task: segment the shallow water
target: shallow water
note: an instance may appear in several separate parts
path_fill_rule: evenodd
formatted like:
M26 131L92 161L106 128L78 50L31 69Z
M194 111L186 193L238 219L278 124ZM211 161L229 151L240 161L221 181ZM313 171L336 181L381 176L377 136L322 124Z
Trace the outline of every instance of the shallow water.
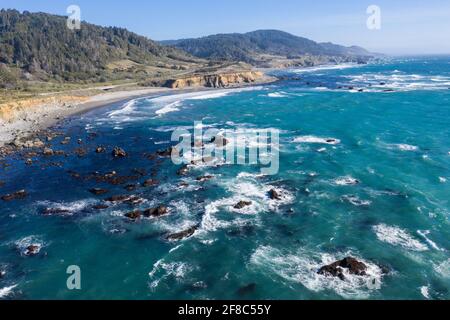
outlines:
M145 98L112 105L66 121L54 130L64 134L50 142L53 149L69 152L69 156L35 157L32 167L16 156L6 160L11 165L0 170L0 179L6 183L0 190L1 195L25 188L29 194L26 199L0 203L0 268L7 272L0 280L1 298L32 299L291 299L450 299L449 219L450 141L450 57L400 59L372 65L280 71L288 79L270 85L248 88ZM154 151L170 147L172 130L180 127L193 131L194 121L202 121L205 128L252 130L273 128L280 131L280 170L276 176L260 176L260 166L224 165L195 167L185 178L176 174L178 168L168 159L150 160L146 157ZM319 267L350 255L359 258L369 266L367 278L348 275L346 281L317 275ZM96 171L103 173L114 171L123 176L139 176L124 184L115 186L71 177L69 169L84 176ZM135 207L125 204L98 211L91 207L116 194L135 194L146 200ZM135 209L147 209L161 204L169 206L170 214L162 218L131 221L122 215ZM77 264L81 269L82 291L68 291L66 267ZM199 229L191 238L178 242L165 241L165 236L197 225ZM146 181L154 170L159 186L126 191L123 185ZM122 146L130 155L125 159L113 159L110 152L114 146ZM39 254L31 257L22 253L29 244L39 244ZM98 187L108 189L108 195L95 196L87 190ZM45 208L64 209L63 215L42 215ZM267 192L274 188L283 196L280 201L270 200ZM251 201L251 205L239 211L233 206L241 200ZM73 154L73 149L83 147L89 152L83 158ZM211 181L197 182L196 177L213 174ZM96 155L95 147L104 145L109 152ZM66 135L72 138L68 145L59 144ZM147 175L136 174L135 168L145 169ZM189 186L179 186L183 180Z

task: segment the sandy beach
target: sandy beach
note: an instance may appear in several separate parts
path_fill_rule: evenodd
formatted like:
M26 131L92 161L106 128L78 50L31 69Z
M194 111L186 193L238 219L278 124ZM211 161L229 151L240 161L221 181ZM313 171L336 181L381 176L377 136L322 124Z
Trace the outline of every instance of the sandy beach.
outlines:
M148 87L148 88L118 91L101 93L93 96L79 97L75 98L71 97L66 99L54 97L50 97L47 102L34 105L14 111L14 115L11 119L7 119L0 117L0 148L17 140L22 140L31 135L45 129L52 127L62 120L69 117L81 114L100 107L115 103L132 99L162 94L171 94L201 91L218 90L214 88L197 87L178 89L174 89L158 87ZM264 77L253 83L230 86L230 89L239 87L257 85L271 83L278 79L268 76Z

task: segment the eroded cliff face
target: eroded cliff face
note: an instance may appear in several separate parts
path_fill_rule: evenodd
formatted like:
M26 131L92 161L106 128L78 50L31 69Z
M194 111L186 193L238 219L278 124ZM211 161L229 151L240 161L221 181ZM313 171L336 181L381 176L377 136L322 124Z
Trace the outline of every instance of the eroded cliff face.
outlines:
M263 78L263 73L256 71L247 71L245 72L240 72L219 74L203 75L195 75L184 78L176 79L172 79L166 80L161 83L161 86L176 89L190 87L224 88L234 86L241 84L249 83L253 83Z
M40 111L36 109L48 109L60 107L64 107L72 104L76 104L84 102L88 100L88 97L70 96L49 96L51 97L36 98L32 98L0 104L0 121L13 121L19 118L27 118L29 113L35 111Z

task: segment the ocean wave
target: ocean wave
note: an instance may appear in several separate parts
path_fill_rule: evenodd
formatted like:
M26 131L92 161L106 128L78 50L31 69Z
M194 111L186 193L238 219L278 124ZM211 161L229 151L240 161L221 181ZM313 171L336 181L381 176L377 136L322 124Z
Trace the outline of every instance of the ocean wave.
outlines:
M293 69L292 72L297 73L308 73L320 71L335 70L341 70L350 68L361 67L361 65L353 64L339 64L335 65L325 65L313 67L307 67L303 68Z
M353 82L365 87L370 87L370 91L382 92L388 90L402 91L425 90L439 90L448 89L450 82L450 77L442 76L423 75L415 74L407 74L397 70L397 72L385 73L366 73L358 75L352 75L346 76L352 84Z
M372 292L381 288L383 274L381 268L374 264L359 258L357 259L367 265L367 276L359 276L350 274L345 271L345 280L318 274L318 270L323 266L328 265L345 257L353 254L349 253L345 255L333 255L302 250L298 252L292 253L282 251L269 246L260 246L252 255L250 259L250 264L259 268L267 272L273 273L288 281L301 284L311 291L318 292L328 290L332 290L342 297L352 299L361 299L368 298Z
M180 110L179 108L181 105L181 101L176 101L172 103L171 103L156 111L155 114L159 115L160 116L164 115L168 113L175 112Z
M389 226L385 224L380 224L373 228L375 233L377 237L380 241L388 243L395 246L399 246L412 251L425 251L429 250L427 246L411 236L407 231L395 226Z
M341 177L337 178L333 181L335 185L342 186L349 186L356 185L360 183L360 181L350 176L344 176L346 177Z
M134 111L135 113L136 100L131 100L123 105L120 109L113 111L109 113L108 114L109 117L112 118L119 116L128 115L133 113Z

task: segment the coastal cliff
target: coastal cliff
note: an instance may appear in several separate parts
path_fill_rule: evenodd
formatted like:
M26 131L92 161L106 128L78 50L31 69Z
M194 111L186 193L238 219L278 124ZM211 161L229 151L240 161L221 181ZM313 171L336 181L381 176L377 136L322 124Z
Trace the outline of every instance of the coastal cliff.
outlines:
M246 71L242 72L238 72L218 74L202 75L192 75L187 77L175 79L170 79L161 81L157 83L152 83L156 86L166 87L174 89L180 89L188 87L199 87L218 88L222 88L234 86L242 84L249 84L254 83L264 78L264 73L257 71Z

